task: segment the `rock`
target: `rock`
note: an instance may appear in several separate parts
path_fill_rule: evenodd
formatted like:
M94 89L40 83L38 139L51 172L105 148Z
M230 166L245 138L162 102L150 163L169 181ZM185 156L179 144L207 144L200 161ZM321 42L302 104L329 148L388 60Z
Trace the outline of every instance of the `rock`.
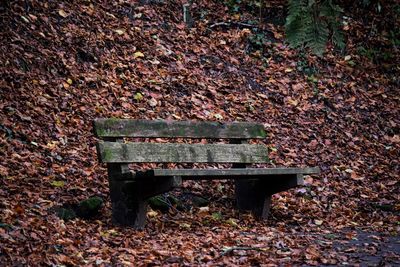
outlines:
M183 210L185 209L182 203L183 202L171 193L164 193L166 194L156 196L149 199L148 202L149 206L154 210L158 210L164 213L169 211L168 210L172 207L174 207L179 210Z
M167 198L168 198L169 202L179 210L181 210L181 211L185 209L183 204L182 201L175 196L170 194Z
M165 196L161 195L157 195L149 199L148 202L149 206L154 210L158 210L164 213L168 211L170 207L169 201Z
M57 215L59 218L65 220L63 221L67 221L75 219L77 217L76 212L71 208L59 207L54 209Z
M154 210L158 210L164 213L168 211L172 206L179 210L188 210L194 207L205 207L209 205L210 201L205 198L191 193L187 194L181 194L176 196L170 193L166 193L166 194L155 196L149 199L148 202L149 206Z
M192 198L192 200L193 206L198 207L205 207L209 205L210 201L207 199L200 196L193 195Z
M82 201L78 204L77 211L78 216L84 218L90 218L95 216L99 214L99 212L102 207L103 203L103 199L99 197L91 197L87 199Z
M57 216L65 221L73 220L78 217L86 219L91 218L99 214L99 212L103 204L103 199L99 197L91 197L76 204L77 203L66 203L61 206L51 208L52 211L56 213Z

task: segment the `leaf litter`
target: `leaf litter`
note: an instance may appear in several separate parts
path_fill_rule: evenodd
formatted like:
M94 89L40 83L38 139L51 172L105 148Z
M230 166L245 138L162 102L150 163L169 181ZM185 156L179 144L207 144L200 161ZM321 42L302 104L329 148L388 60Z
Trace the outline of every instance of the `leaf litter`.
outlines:
M399 73L395 58L380 65L358 55L355 48L350 47L344 58L329 51L324 60L308 55L307 60L309 75L298 67L305 62L280 40L264 43L263 51L248 52L250 30L235 27L209 29L208 21L225 21L241 19L240 15L227 13L221 1L197 1L193 7L195 27L187 30L177 14L181 14L181 4L177 1L15 1L1 6L2 42L0 49L1 72L0 111L0 261L6 265L162 265L272 265L277 264L338 265L364 263L362 256L371 255L388 264L399 265L399 249L387 247L388 240L398 239L399 225ZM231 182L187 182L183 187L214 198L206 208L182 212L174 210L164 214L150 210L146 229L139 231L115 226L110 222L111 212L105 167L97 162L91 121L98 117L243 121L256 121L264 124L269 134L264 143L270 148L271 166L320 166L321 175L306 178L306 187L275 195L269 220L261 223L246 213L240 214L233 209L234 189ZM57 217L51 208L67 203L75 203L97 194L107 200L100 217L91 220L77 219L65 221ZM356 20L348 26L349 39L356 42L363 31L362 22ZM276 36L281 36L282 28L270 26ZM355 239L366 240L361 246L351 243ZM398 60L398 51L392 54Z

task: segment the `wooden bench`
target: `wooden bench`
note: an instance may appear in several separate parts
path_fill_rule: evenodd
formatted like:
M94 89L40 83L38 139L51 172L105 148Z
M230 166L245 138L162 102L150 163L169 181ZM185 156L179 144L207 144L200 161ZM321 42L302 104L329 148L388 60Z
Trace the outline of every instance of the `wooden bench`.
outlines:
M181 185L182 180L193 179L235 179L235 188L236 200L239 210L251 210L254 215L262 219L267 218L271 202L271 195L303 184L303 175L318 173L319 168L246 168L251 164L268 162L268 153L266 145L246 143L248 139L263 139L267 136L262 124L243 122L229 122L225 123L211 122L150 120L113 119L95 119L94 128L97 137L104 139L97 144L98 155L100 162L107 163L108 176L112 205L113 223L141 228L145 225L148 198L168 191ZM132 172L128 167L128 163L232 163L232 169L155 169ZM124 142L124 137L135 138L177 138L200 139L227 139L230 143L209 143L205 144L189 143Z

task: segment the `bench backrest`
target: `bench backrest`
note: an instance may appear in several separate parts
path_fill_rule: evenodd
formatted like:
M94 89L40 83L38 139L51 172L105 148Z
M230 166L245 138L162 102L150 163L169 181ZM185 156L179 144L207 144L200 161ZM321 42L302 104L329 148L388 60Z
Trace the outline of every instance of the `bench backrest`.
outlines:
M116 119L96 119L94 122L94 131L98 137L107 140L99 142L97 146L99 158L101 162L110 163L147 163L151 162L200 163L264 163L268 162L268 154L266 146L257 144L247 144L238 142L239 140L252 139L262 139L266 137L265 130L261 124L246 122L229 122L225 123L213 122L150 120ZM136 142L124 143L115 141L124 137L139 138L191 138L214 139L231 139L240 144L195 144L173 143L156 143Z

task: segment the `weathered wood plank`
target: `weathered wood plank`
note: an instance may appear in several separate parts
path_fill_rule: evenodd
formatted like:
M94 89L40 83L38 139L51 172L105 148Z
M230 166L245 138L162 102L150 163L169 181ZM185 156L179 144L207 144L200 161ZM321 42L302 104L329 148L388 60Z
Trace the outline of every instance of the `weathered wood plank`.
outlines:
M98 144L99 157L101 162L110 163L128 163L135 162L139 163L154 162L201 163L266 163L268 160L268 152L266 146L262 145L255 145L241 144L237 145L227 144L190 144L164 143L132 143L100 142ZM172 176L181 176L179 175L169 175Z
M235 177L246 176L245 178L249 176L265 176L278 175L301 174L316 174L320 172L318 166L313 168L253 168L219 169L158 169L150 170L146 172L150 176L181 176L183 179L186 176L194 176L216 178L221 177L226 179L228 177Z
M94 122L94 129L97 136L101 138L110 137L157 137L174 138L178 137L195 138L208 138L212 139L216 138L227 139L261 139L267 136L262 124L250 122L228 122L224 123L200 121L178 121L156 120L111 119L96 119Z

